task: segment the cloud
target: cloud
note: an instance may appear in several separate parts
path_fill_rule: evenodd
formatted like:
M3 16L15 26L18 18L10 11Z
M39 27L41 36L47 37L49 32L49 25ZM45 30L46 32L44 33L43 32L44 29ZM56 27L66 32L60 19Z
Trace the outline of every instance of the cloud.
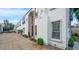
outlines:
M17 22L27 13L30 8L0 8L0 22L3 22L3 20L7 19L11 22L13 23Z

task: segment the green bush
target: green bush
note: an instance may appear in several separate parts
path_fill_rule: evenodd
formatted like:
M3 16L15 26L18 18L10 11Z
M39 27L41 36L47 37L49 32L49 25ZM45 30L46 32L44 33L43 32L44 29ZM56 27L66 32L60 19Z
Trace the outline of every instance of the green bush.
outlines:
M76 41L76 37L74 36L70 36L72 37L74 41Z
M38 45L43 45L44 43L43 39L42 38L38 38L36 42L37 42Z
M73 47L74 45L74 38L71 36L68 43L68 46Z
M75 33L71 33L71 36L75 36Z

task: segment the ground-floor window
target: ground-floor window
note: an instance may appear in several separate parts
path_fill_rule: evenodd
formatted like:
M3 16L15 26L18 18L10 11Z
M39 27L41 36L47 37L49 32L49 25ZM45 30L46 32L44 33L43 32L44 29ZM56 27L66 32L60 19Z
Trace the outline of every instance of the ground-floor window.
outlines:
M25 33L25 28L23 28L23 33Z
M52 22L52 38L59 39L60 39L60 21L56 21Z

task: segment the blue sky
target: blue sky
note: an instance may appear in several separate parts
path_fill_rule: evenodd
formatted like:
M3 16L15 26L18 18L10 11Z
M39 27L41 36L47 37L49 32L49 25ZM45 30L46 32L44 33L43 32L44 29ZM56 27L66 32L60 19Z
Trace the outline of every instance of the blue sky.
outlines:
M15 23L19 22L19 20L31 9L29 8L0 8L0 23L4 22L2 21L6 19L10 21L8 22L14 23L12 24L17 24ZM73 24L77 23L77 20L75 16L73 14L73 19L74 19L71 23L71 25L75 25Z
M16 24L27 12L31 9L29 8L0 8L0 23L4 22L3 21L3 20L8 19L9 21L10 22Z

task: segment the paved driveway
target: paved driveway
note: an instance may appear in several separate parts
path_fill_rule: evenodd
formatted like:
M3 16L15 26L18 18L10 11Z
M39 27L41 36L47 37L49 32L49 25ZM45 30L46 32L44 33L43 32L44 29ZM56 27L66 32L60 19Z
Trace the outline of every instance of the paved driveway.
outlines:
M74 49L75 50L79 50L79 42L75 41L74 44L73 50Z
M44 46L41 48L37 48L37 47L34 43L33 41L28 40L28 38L25 38L18 34L14 33L2 33L4 34L0 34L0 50L50 50L48 49L52 50L50 49L57 50L58 50L58 48L50 46Z

